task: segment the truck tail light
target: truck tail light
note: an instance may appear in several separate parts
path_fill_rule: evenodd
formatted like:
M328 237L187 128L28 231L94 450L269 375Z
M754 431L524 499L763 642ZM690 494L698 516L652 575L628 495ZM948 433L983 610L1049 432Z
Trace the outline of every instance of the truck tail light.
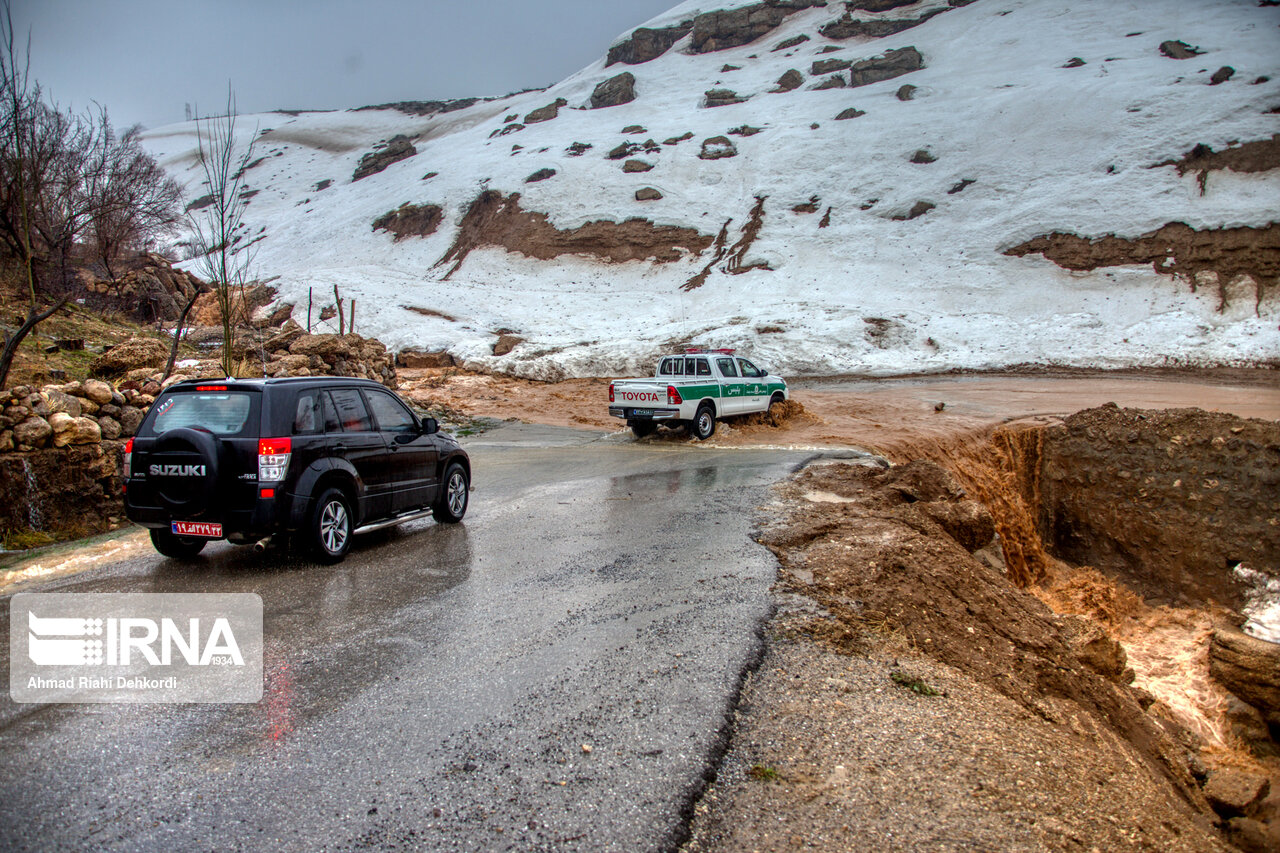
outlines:
M615 402L615 394L614 385L611 383L609 387L609 402Z
M291 438L287 437L277 438L260 438L258 448L258 484L278 482L284 479L291 455Z
M667 385L667 401L669 405L679 405L684 401L676 388L671 385Z
M123 457L123 477L126 481L131 477L132 465L132 457L134 438L129 438L125 445Z

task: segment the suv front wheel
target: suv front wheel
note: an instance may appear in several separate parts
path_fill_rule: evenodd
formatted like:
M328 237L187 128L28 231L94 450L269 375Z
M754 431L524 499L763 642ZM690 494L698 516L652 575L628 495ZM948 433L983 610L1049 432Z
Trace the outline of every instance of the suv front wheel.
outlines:
M350 547L352 532L352 517L349 502L345 494L340 489L332 488L324 492L314 506L310 521L309 532L312 548L318 560L325 563L337 563L344 559Z
M462 520L468 506L469 478L465 470L461 465L454 463L446 469L443 489L432 510L434 519L438 522L447 523L456 523Z

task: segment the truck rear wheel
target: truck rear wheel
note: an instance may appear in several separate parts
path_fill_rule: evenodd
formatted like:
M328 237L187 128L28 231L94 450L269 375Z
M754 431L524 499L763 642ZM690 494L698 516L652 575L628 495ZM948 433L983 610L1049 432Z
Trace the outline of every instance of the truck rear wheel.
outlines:
M629 424L634 434L638 438L643 438L652 434L656 431L657 425L653 420L632 420Z
M694 436L699 440L706 440L714 434L715 428L715 417L714 410L710 404L703 404L697 411L691 425Z

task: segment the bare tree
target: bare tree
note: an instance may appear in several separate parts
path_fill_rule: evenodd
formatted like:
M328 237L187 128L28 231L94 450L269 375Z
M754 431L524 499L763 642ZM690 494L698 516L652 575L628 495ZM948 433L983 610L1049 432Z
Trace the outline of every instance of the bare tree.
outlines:
M168 177L154 159L142 149L139 141L140 127L131 127L117 138L110 129L106 111L101 110L101 145L86 186L92 239L96 254L112 281L116 278L114 266L124 254L149 248L158 237L171 232L181 220L180 205L182 194L180 185Z
M172 373L176 364L177 354L188 316L199 296L205 291L198 287L193 290L182 310L174 329L169 355L161 381L162 384Z
M111 128L106 109L98 105L79 115L45 103L39 86L29 76L30 36L24 52L16 45L9 0L0 0L0 169L0 253L17 263L26 295L27 310L17 329L4 328L4 347L0 355L0 388L6 380L20 343L41 322L64 304L71 276L68 262L87 236L113 279L113 264L125 250L145 248L154 239L174 227L180 219L181 190L141 147L137 126L118 136Z
M257 132L251 134L247 143L241 145L236 138L237 113L234 95L229 84L226 112L223 116L201 117L196 113L198 151L211 203L187 214L193 230L198 266L213 289L221 315L223 336L222 365L227 376L233 375L234 365L235 310L243 306L244 287L248 281L253 252L248 244L238 249L236 243L242 239L243 219L247 206L244 176L254 151Z
M44 309L41 304L36 269L38 189L33 178L37 173L30 158L47 153L41 145L40 130L46 128L47 111L41 103L39 89L31 83L29 75L29 38L21 63L16 50L10 5L6 0L0 26L0 113L0 182L7 197L0 209L6 241L21 266L27 298L26 316L15 331L4 326L3 349L0 353L0 388L5 387L10 369L20 344L31 331L65 304L65 297Z

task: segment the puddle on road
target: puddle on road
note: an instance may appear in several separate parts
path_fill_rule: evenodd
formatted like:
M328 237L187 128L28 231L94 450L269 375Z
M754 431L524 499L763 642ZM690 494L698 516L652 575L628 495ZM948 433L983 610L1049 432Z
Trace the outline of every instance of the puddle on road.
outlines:
M121 533L113 534L108 538L86 543L65 543L45 549L44 553L19 558L13 568L0 571L0 593L8 593L17 585L39 580L48 580L86 570L108 560L125 559L152 552L147 530L135 529Z

